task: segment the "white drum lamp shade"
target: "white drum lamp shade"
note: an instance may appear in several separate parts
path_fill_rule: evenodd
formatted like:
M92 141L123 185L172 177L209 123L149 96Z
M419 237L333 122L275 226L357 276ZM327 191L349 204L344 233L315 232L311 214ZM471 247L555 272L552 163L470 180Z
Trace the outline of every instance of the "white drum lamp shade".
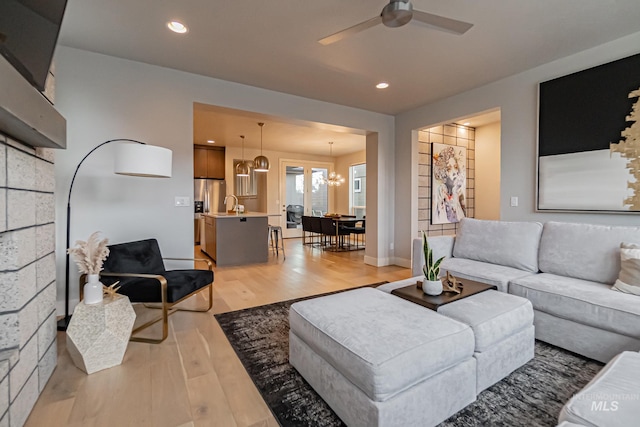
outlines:
M116 149L114 171L116 174L148 177L172 177L172 151L166 148L146 144L128 143L119 143Z

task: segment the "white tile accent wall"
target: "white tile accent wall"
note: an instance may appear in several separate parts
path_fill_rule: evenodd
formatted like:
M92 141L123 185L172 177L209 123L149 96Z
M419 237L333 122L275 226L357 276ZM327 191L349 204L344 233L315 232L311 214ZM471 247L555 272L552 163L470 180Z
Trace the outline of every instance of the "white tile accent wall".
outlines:
M23 425L57 363L55 305L56 301L55 266L54 152L50 149L34 148L0 134L0 426L19 427Z
M445 124L428 129L419 132L418 154L419 158L418 171L418 231L426 231L428 235L451 235L457 232L457 224L447 224L431 225L431 143L441 143L458 146L467 147L467 176L466 217L474 217L475 199L475 128L454 124Z

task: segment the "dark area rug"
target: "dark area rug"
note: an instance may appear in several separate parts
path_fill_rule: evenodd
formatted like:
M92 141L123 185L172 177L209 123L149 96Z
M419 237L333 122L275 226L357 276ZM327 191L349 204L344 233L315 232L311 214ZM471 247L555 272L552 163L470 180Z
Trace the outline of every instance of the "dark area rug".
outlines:
M239 358L277 420L283 426L341 426L345 425L322 399L288 362L288 311L291 304L302 299L298 299L243 310L214 315ZM602 364L547 344L536 341L535 358L500 382L481 393L476 401L441 424L440 427L493 426L556 426L559 412L566 401L586 384L601 368Z

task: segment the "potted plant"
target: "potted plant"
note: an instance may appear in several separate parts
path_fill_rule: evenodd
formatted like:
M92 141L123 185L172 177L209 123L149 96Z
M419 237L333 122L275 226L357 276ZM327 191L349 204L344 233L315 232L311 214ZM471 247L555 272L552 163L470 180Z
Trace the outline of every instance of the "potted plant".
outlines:
M438 258L434 263L432 249L429 247L426 232L422 231L422 235L424 256L425 264L423 270L424 276L422 289L424 293L435 296L441 294L443 290L442 282L439 277L440 273L440 264L445 257Z

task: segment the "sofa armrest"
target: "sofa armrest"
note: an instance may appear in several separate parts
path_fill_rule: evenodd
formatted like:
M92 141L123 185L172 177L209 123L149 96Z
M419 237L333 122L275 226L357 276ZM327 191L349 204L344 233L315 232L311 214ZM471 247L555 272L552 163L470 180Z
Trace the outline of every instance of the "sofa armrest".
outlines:
M429 245L433 252L433 258L438 259L443 256L447 258L452 257L452 253L455 240L455 236L450 235L448 236L431 236L427 237ZM419 276L423 274L422 268L424 264L424 256L422 248L422 238L417 238L413 240L412 263L412 276Z

